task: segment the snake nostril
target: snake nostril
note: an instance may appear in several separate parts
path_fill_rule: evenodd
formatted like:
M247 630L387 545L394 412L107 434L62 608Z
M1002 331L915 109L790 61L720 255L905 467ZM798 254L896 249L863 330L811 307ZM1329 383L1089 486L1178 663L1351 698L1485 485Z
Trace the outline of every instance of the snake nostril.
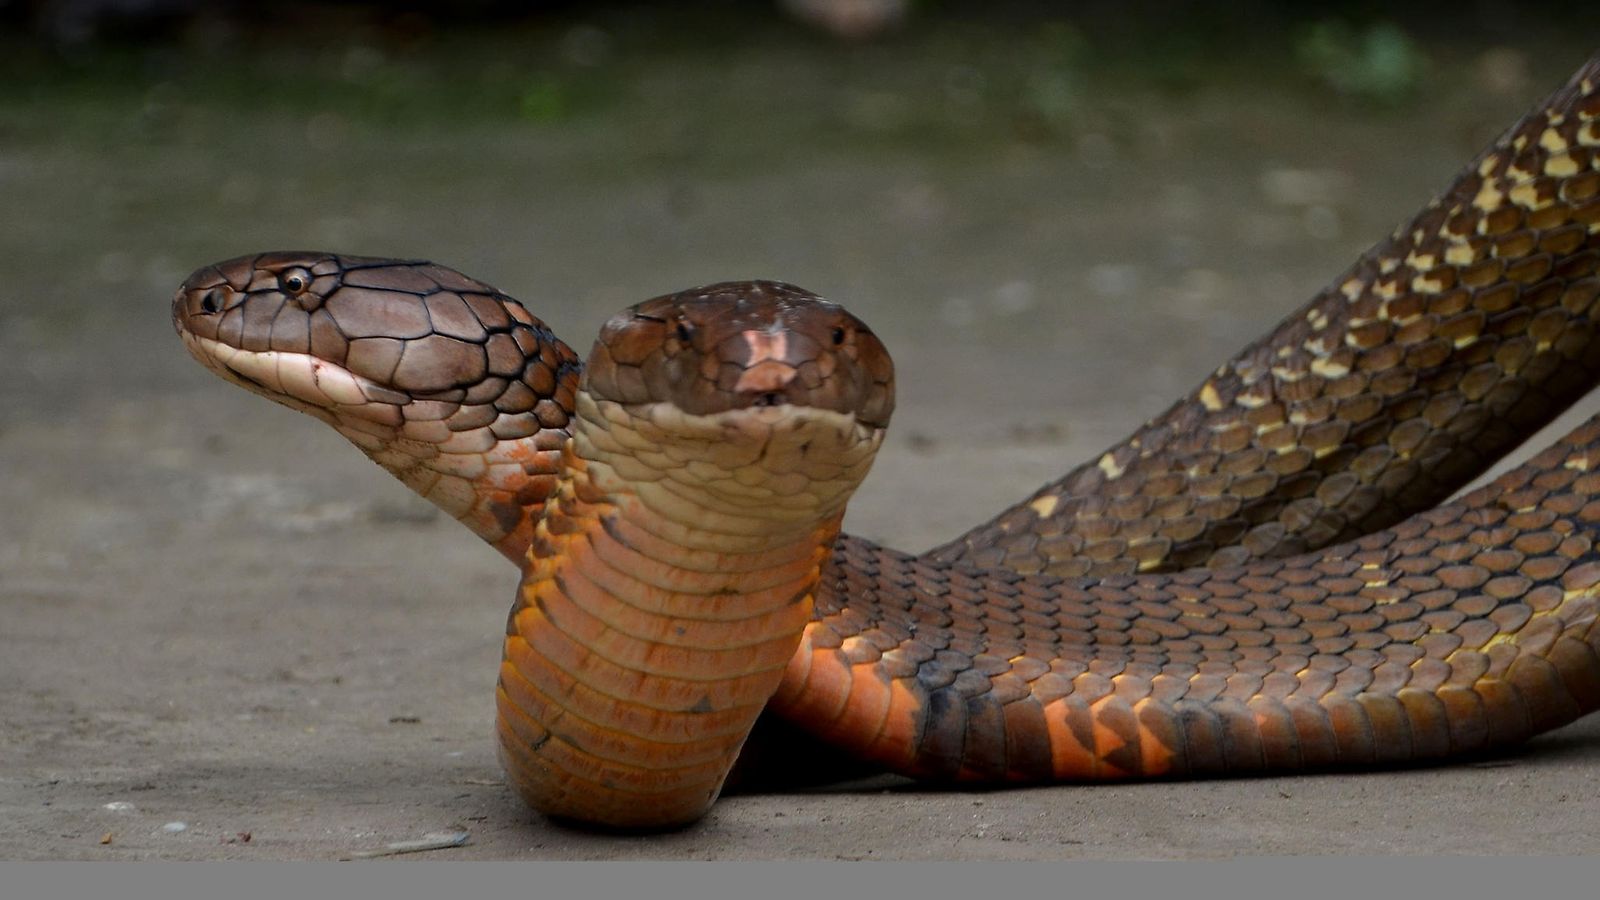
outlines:
M218 289L214 288L209 290L202 296L200 304L201 311L207 314L214 314L220 311L223 305L222 292Z
M783 405L784 401L781 393L769 391L763 393L755 399L754 406L767 407Z

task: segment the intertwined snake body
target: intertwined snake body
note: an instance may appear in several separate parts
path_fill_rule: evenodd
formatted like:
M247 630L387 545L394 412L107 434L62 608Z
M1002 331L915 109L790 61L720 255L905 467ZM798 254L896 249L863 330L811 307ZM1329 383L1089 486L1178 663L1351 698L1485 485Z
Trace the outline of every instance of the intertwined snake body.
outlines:
M1600 292L1600 60L1595 60L1470 165L1443 195L1307 305L1126 441L955 542L919 558L837 533L845 501L865 473L894 403L888 356L867 327L840 309L793 287L767 282L719 285L647 301L608 322L586 366L514 300L457 272L424 263L287 253L246 256L197 271L174 298L173 319L190 352L223 377L329 422L389 470L525 566L510 621L499 688L501 755L519 792L546 813L604 824L653 827L692 821L707 810L763 708L850 755L917 778L986 782L1101 779L1358 765L1434 758L1506 745L1600 707L1600 551L1600 419L1490 485L1443 507L1438 503L1595 384L1600 363L1594 304Z

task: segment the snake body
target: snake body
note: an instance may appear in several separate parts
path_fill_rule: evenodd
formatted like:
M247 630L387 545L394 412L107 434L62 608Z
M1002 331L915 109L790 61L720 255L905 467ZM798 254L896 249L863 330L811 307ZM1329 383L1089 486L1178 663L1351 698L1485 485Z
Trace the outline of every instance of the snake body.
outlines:
M1600 143L1600 60L1592 60L1466 166L1444 191L1279 325L1218 369L1184 398L1100 456L933 552L934 559L1065 575L1098 575L1238 564L1252 558L1288 556L1369 533L1444 500L1594 386L1600 367L1600 342L1595 339L1596 226L1600 221L1600 175L1593 152Z
M865 325L801 290L768 282L721 285L647 301L608 323L586 367L513 299L439 265L314 254L265 254L222 262L193 274L174 299L174 321L192 354L227 379L320 418L526 568L508 631L499 695L502 759L523 797L549 814L623 827L680 825L705 813L763 707L849 755L914 777L972 782L1034 782L1313 768L1434 758L1507 745L1600 706L1600 635L1593 633L1600 582L1600 421L1591 421L1527 464L1457 502L1430 508L1594 384L1600 361L1593 317L1600 224L1600 60L1593 61L1468 167L1444 194L1323 293L1127 441L953 543L919 558L836 533L844 502L865 471L893 403L889 361Z
M548 814L625 826L658 826L694 821L715 799L759 713L780 683L813 614L814 596L849 498L873 461L893 407L892 365L878 338L850 313L792 286L759 282L711 286L642 303L608 321L589 359L558 489L535 530L528 571L509 621L498 694L501 755L514 783L531 803Z

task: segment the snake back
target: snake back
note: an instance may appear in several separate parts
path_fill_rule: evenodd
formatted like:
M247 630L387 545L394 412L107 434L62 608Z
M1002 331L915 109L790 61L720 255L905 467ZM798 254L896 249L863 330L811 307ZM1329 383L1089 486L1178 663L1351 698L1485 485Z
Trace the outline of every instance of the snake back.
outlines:
M987 522L929 553L932 559L1067 575L1164 571L1290 556L1380 529L1444 500L1593 387L1600 378L1600 343L1595 332L1600 211L1600 102L1600 58L1596 58L1466 166L1445 191L1310 301L1125 440Z

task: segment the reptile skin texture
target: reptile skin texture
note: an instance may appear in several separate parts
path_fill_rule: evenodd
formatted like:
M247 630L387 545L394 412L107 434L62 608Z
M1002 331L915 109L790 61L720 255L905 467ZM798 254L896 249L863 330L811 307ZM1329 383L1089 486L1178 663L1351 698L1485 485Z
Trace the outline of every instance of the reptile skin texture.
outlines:
M1600 368L1600 342L1594 338L1600 213L1600 121L1600 63L1592 61L1468 165L1441 195L1271 332L1220 367L1188 396L1097 458L930 554L934 559L1065 575L1163 571L1293 555L1381 528L1444 500L1590 389Z
M945 546L918 557L837 533L838 514L869 464L893 405L893 368L866 326L804 291L770 282L731 283L646 301L606 326L588 368L513 299L440 266L320 254L268 254L222 262L192 275L174 300L174 322L192 354L228 380L327 421L382 465L526 567L510 625L500 691L502 757L523 796L548 814L623 827L664 827L694 820L713 802L754 724L778 716L805 737L790 751L829 746L846 759L928 780L982 783L1100 780L1390 764L1501 748L1600 707L1600 636L1593 633L1600 587L1600 419L1592 420L1528 463L1454 503L1439 504L1591 388L1600 370L1593 306L1600 293L1600 59L1594 60L1469 165L1442 195L1313 299L1125 441ZM762 646L749 671L715 644L684 657L670 629L694 630L689 606L635 628L638 605L697 593L708 552L738 561L703 592L719 611L735 597L760 599L725 650ZM740 457L753 420L766 450ZM832 416L870 429L848 442Z

